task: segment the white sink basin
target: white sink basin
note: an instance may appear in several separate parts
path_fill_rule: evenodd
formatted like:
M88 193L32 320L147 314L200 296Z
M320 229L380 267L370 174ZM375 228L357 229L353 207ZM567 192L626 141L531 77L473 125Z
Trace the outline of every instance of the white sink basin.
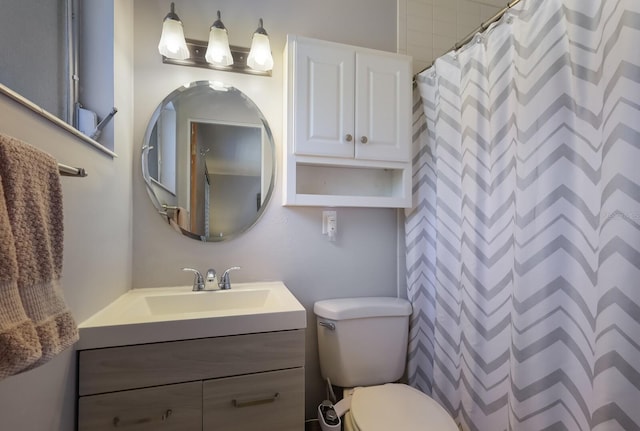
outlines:
M271 290L267 289L255 289L251 290L232 290L209 292L191 292L187 293L177 292L172 292L164 294L141 296L139 300L141 306L146 308L151 315L162 315L224 311L241 310L248 309L253 310L265 307L270 297ZM134 313L139 312L139 310L128 310Z
M135 289L131 290L79 325L80 338L76 348L84 349L218 336L306 328L306 311L281 281L264 283L235 283L230 290L192 292L192 286Z

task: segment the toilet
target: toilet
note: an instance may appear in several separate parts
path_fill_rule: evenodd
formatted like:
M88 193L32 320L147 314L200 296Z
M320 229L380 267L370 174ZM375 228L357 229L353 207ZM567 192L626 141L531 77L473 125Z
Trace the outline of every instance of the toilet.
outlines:
M339 416L345 411L342 421L345 431L459 431L450 415L436 401L412 387L397 382L404 374L408 340L409 317L412 311L411 303L403 299L383 297L364 297L322 300L314 304L317 325L319 358L322 377L333 385L343 388L343 398L335 407Z

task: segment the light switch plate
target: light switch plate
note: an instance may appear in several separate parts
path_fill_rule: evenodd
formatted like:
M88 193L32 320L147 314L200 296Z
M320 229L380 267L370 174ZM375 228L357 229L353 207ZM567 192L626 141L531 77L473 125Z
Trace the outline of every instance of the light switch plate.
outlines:
M337 222L337 213L334 209L329 211L323 211L322 216L322 234L327 236L328 232L328 220L332 218Z

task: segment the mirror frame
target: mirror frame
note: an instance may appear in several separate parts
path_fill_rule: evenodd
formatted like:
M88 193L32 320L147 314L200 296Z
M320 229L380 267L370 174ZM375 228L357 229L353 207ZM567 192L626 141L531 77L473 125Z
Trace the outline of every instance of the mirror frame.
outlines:
M217 81L200 80L178 87L163 99L153 112L147 125L143 139L141 154L142 175L147 192L155 209L165 221L169 223L169 215L167 211L167 206L162 204L153 189L152 183L160 184L150 176L148 162L148 152L152 148L149 144L153 131L164 106L168 103L173 101L186 91L204 87L210 88L214 91L225 91L234 90L243 98L247 104L252 105L258 118L264 130L272 156L272 166L268 189L263 201L252 222L247 224L237 231L221 237L215 237L198 235L179 227L181 235L204 242L220 242L230 240L250 230L260 219L272 199L275 186L277 167L277 157L274 139L268 121L255 102L248 96L237 88L230 85L224 85Z

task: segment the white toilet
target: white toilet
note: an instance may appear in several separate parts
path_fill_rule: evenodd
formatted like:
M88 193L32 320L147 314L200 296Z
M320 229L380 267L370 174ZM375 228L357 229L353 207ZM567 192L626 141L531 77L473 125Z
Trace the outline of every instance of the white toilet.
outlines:
M434 400L418 390L403 384L394 383L403 376L407 351L409 318L412 308L410 302L397 298L375 297L322 300L313 304L317 320L319 357L322 377L332 384L344 388L344 400L335 406L339 416L346 409L343 421L345 431L458 431L456 424L446 411Z

